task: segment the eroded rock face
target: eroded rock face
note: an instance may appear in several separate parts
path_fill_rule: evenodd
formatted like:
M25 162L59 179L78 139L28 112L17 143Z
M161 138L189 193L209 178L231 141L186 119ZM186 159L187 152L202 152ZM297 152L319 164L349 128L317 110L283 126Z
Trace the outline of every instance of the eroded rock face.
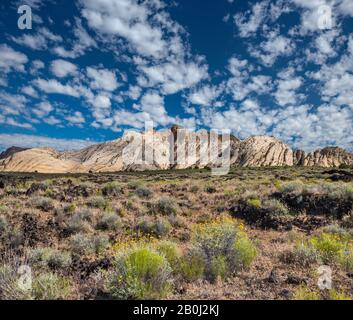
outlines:
M338 167L342 165L346 165L351 166L353 165L353 154L348 153L347 151L341 148L335 147L327 147L327 148L316 150L315 152L307 154L303 151L298 150L294 152L294 164L297 165L308 166L331 167Z
M61 152L47 148L38 148L25 150L14 148L3 153L5 158L0 160L0 171L17 172L66 173L131 171L158 170L215 167L220 166L219 157L222 153L221 144L222 140L220 136L205 131L193 132L174 126L169 130L159 132L151 131L142 133L128 132L121 138L117 140L95 145L77 151ZM327 148L307 154L303 151L298 150L293 152L290 147L274 137L264 136L255 136L242 141L233 136L230 136L229 152L230 156L230 165L245 167L274 166L291 166L296 165L311 166L336 167L342 164L353 165L353 155L340 148Z
M234 164L240 166L247 167L270 166L293 166L293 151L285 144L279 140L273 137L263 136L255 136L243 141L239 145L238 156Z

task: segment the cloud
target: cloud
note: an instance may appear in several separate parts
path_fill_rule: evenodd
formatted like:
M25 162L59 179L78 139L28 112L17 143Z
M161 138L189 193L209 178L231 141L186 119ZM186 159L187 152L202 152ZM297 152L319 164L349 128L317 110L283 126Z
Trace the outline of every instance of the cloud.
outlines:
M113 91L117 89L119 85L116 78L116 74L112 71L105 69L99 69L91 67L87 67L87 76L92 80L91 84L91 88L94 89L100 89L108 91Z
M155 88L159 86L164 94L174 94L181 90L192 87L208 76L207 70L207 66L203 65L203 66L195 62L186 63L178 62L170 62L149 67L145 66L141 66L140 68L147 78L141 77L139 79L139 84L144 87L150 87Z
M64 78L70 75L71 76L75 75L77 71L77 66L74 64L70 62L60 59L58 60L56 60L51 63L51 71L55 76L60 78Z
M204 106L210 105L219 95L220 94L220 90L215 86L204 86L197 90L196 90L189 94L188 99L192 104Z
M17 127L25 129L31 129L34 127L31 124L20 121L22 122L20 122L11 117L7 118L6 117L3 123L4 123L10 126Z
M278 104L282 107L289 104L295 105L299 103L299 101L302 97L302 95L298 94L297 91L303 84L303 79L300 77L295 77L293 68L288 70L284 71L279 74L280 79L276 81L277 87L277 91L273 94Z
M266 17L266 10L268 5L268 1L257 2L252 8L251 11L249 9L245 14L239 13L234 16L235 23L239 30L239 36L245 38L255 34Z
M0 148L4 150L12 146L16 146L24 148L38 148L47 147L54 148L61 151L68 150L72 150L84 148L96 143L97 142L87 140L73 139L63 139L51 138L43 136L34 135L12 134L0 134Z
M147 3L139 3L133 0L81 0L82 10L82 14L87 20L90 27L101 33L107 35L123 37L139 54L156 58L161 58L169 48L163 38L163 33L160 28L153 26L149 21L153 13Z
M26 86L21 89L21 92L29 96L34 98L38 98L38 94L36 90L31 86Z
M10 73L8 72L15 71L24 72L25 68L25 64L29 61L26 55L17 51L16 51L7 45L5 44L1 44L0 47L0 57L1 55L0 64L0 71L6 73Z
M258 46L250 46L250 54L254 57L258 58L265 66L269 67L273 65L276 61L278 57L283 56L290 56L294 52L296 45L291 39L286 37L282 35L279 35L277 31L272 31L274 32L269 32L267 40L263 42Z
M46 116L51 112L55 109L54 108L51 104L50 102L46 101L44 102L42 102L39 104L33 109L32 108L32 113L36 115L38 118L42 118Z
M178 23L174 22L168 13L162 9L166 6L163 1L148 1L142 2L134 0L91 0L85 1L81 0L81 11L91 28L97 32L99 39L112 49L120 52L127 48L134 55L132 59L141 75L137 78L139 87L158 88L165 94L173 94L193 86L208 76L206 65L202 64L200 56L192 57L189 48L183 39L185 31Z
M252 65L246 60L242 60L236 57L232 57L229 61L228 68L230 75L229 79L227 80L226 89L229 93L231 93L234 99L239 101L244 99L252 93L256 93L258 95L269 93L272 89L273 86L271 77L259 74L255 75L250 74L254 69L253 65Z
M77 58L85 54L86 51L97 47L97 43L89 34L84 28L80 19L76 18L75 21L75 26L73 31L75 38L72 42L71 50L67 50L64 46L57 46L52 49L53 53L61 57L66 58Z
M65 118L70 124L75 125L80 125L84 123L85 123L85 119L81 112L77 111L72 114L73 115L67 116Z
M69 95L67 96L80 97L79 93L76 88L73 87L69 85L64 85L54 79L47 80L43 79L37 79L32 82L39 88L39 89L47 93L56 94Z
M26 33L19 37L11 37L12 41L20 45L25 46L33 50L47 50L49 45L49 44L54 43L62 42L63 40L62 36L56 35L46 28L45 27L41 27L36 34L32 35L33 34L28 34Z
M22 95L12 94L5 92L0 92L0 110L2 114L9 115L14 115L25 114L26 112L26 108L27 98Z

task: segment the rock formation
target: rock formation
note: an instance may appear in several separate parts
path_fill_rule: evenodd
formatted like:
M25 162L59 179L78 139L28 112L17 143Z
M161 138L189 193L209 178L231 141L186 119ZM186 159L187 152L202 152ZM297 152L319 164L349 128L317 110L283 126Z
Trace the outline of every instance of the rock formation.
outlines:
M0 156L0 171L15 172L68 173L132 171L215 167L219 167L222 163L219 157L223 154L229 153L230 165L242 167L277 166L308 166L337 167L341 165L353 165L353 155L340 148L329 147L307 154L303 151L299 150L294 151L281 141L273 137L265 136L255 136L242 141L231 135L227 145L227 139L223 141L222 137L204 130L197 133L174 126L170 129L162 132L150 131L142 133L132 132L127 132L122 138L112 141L95 145L76 151L61 152L48 148L25 149L13 147L4 152Z
M335 147L327 147L327 148L316 150L315 152L307 154L303 151L299 150L295 152L294 157L294 164L297 165L308 166L331 167L338 167L342 165L346 165L351 166L353 165L353 154L349 153L345 150L341 148Z

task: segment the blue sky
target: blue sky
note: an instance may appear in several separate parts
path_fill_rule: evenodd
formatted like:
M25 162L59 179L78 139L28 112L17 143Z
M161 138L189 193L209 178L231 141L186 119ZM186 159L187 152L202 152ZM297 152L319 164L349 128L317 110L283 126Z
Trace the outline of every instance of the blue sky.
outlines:
M143 130L146 121L153 121L158 130L176 124L196 130L202 128L231 129L233 134L240 138L264 134L273 135L295 148L310 150L330 145L337 145L353 151L353 0L252 0L177 0L173 1L151 0L82 0L70 1L48 0L1 1L0 13L0 150L12 145L25 146L48 146L60 149L79 148L92 143L119 138L126 129ZM32 30L19 30L17 23L19 16L17 8L26 3L32 8L33 20Z

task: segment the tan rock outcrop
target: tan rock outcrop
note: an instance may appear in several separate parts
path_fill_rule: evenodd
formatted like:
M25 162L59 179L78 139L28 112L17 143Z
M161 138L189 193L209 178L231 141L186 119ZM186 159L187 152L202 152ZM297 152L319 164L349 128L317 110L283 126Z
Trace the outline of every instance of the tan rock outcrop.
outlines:
M61 152L47 148L38 148L25 150L20 148L13 148L3 153L3 159L0 158L0 171L21 172L63 173L133 171L215 167L222 166L219 157L226 150L230 155L230 165L244 167L277 166L291 166L295 165L331 167L337 167L343 164L353 165L353 155L340 148L327 148L307 154L303 151L299 150L293 152L290 147L274 137L264 136L255 136L242 141L231 135L229 147L223 140L223 150L221 137L217 135L204 130L197 133L174 126L169 130L161 132L151 131L142 133L134 132L128 132L121 138L117 140L95 145L77 151Z
M238 151L238 156L234 164L239 166L248 167L271 166L293 166L293 151L285 144L279 140L273 137L265 136L254 136L240 143Z

